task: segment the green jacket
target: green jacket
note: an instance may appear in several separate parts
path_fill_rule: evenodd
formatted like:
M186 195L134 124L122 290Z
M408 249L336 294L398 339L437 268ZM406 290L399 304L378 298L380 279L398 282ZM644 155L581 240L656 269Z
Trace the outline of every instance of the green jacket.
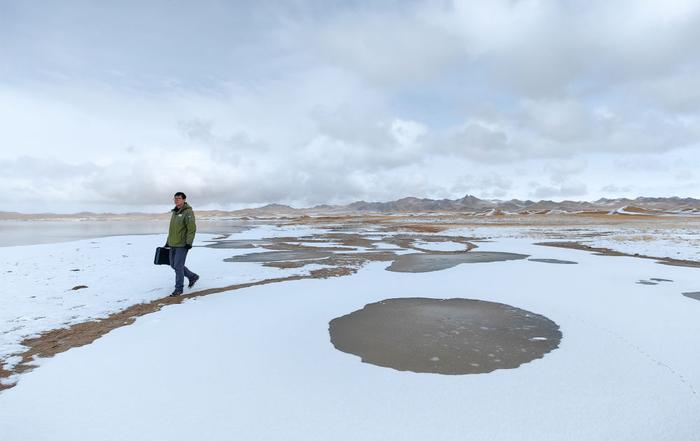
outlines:
M192 245L195 236L196 228L194 213L190 205L185 202L181 209L173 208L169 228L167 243L170 247L183 247L187 245Z

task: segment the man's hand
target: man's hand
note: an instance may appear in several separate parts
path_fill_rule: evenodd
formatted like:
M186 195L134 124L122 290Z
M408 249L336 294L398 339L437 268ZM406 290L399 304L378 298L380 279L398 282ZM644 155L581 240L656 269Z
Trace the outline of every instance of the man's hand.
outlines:
M185 247L188 251L189 250L192 248L192 244L186 244Z

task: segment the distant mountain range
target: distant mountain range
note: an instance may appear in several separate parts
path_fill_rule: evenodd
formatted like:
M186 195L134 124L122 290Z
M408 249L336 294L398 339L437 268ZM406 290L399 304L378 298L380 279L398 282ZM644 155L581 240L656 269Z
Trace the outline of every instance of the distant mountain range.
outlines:
M360 213L415 213L438 212L460 212L478 215L540 214L563 213L602 213L614 215L647 215L662 214L689 215L700 214L700 199L671 197L662 198L640 197L633 199L624 198L614 199L603 198L595 201L566 201L558 202L546 200L537 201L512 199L507 201L497 200L484 200L471 195L467 195L459 199L433 199L409 197L387 202L372 202L358 201L345 205L319 205L309 208L298 209L286 205L272 204L257 208L238 210L231 213L242 216L281 215L310 215Z
M471 195L467 195L459 199L433 199L409 197L387 202L374 202L358 201L345 205L319 205L307 208L294 208L287 205L271 204L260 207L232 211L216 210L197 210L198 217L262 217L335 215L373 213L410 213L455 212L481 216L554 214L581 213L620 215L700 215L700 200L692 198L666 197L639 197L635 199L622 198L614 199L601 198L595 201L564 201L558 202L546 200L537 201L512 199L506 201L481 199ZM67 215L47 213L37 214L27 214L12 212L0 212L0 220L65 219L147 219L168 217L169 213L150 214L146 213L129 213L121 214L84 212Z

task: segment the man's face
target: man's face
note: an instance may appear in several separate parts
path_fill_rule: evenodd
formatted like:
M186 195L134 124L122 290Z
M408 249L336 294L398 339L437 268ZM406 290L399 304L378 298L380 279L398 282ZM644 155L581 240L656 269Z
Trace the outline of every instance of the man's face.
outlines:
M180 196L175 196L174 199L175 205L178 209L182 207L184 205L185 199L184 199Z

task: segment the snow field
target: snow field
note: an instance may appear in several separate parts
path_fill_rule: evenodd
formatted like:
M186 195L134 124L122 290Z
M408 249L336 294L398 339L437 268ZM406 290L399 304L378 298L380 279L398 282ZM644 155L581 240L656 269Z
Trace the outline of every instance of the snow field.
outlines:
M164 244L167 235L139 235L135 236L116 236L52 244L0 247L0 284L2 291L0 298L0 357L9 365L20 360L11 356L23 351L22 340L49 330L104 317L135 304L148 302L168 296L174 287L174 273L168 265L153 266L155 248ZM254 249L214 249L200 247L216 236L211 234L198 234L187 259L187 266L202 277L194 289L199 290L298 274L306 274L320 266L308 266L302 269L281 269L265 267L252 263L239 263L235 265L222 261L228 257L257 251ZM247 237L245 232L233 236Z
M74 349L41 362L41 367L23 376L18 386L0 395L0 421L4 440L73 440L77 439L132 440L250 439L265 440L428 440L593 440L700 440L699 422L700 356L693 350L700 342L699 302L683 297L680 292L698 290L697 269L666 266L635 258L595 256L587 252L533 246L529 240L505 239L480 245L480 251L501 251L530 254L534 257L577 261L578 265L551 265L524 260L460 265L447 270L428 273L393 273L384 270L388 263L375 262L350 277L297 281L256 287L194 299L138 319L133 325L118 329L88 346ZM328 321L385 298L414 297L460 297L502 302L543 315L558 323L564 335L559 349L519 368L477 375L453 376L401 372L362 363L358 357L335 350L329 341ZM637 285L635 281L654 277L674 280L652 286Z

